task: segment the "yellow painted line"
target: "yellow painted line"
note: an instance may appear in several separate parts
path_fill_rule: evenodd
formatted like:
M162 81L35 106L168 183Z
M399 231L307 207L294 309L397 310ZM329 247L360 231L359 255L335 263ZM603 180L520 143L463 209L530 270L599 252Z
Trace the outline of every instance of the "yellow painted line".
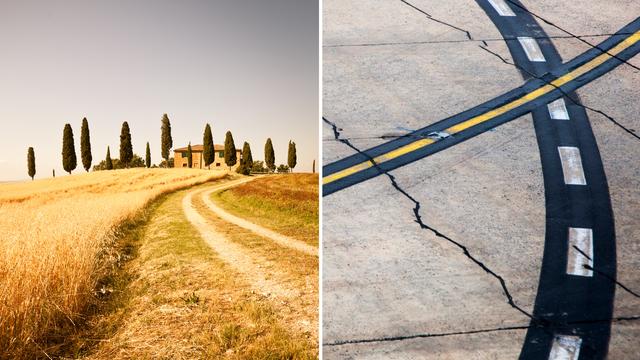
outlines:
M472 118L450 127L444 130L452 135L487 121L534 100L574 80L601 65L609 59L631 46L640 40L640 30L626 38L608 51L600 55L570 72L535 90L530 92L518 99L499 107ZM435 142L435 140L425 138L413 142L381 155L373 159L376 164L393 159L424 147ZM327 184L374 166L372 162L368 160L327 176L323 178L323 184Z
M384 162L411 152L435 142L434 140L427 138L421 139L406 145L398 148L374 158L373 161L377 164ZM374 166L372 161L369 160L353 166L327 176L323 178L323 184L326 184Z

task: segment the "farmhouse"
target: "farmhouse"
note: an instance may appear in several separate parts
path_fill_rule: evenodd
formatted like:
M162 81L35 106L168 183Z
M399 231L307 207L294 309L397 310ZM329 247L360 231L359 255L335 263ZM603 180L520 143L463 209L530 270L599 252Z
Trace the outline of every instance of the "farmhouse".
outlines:
M214 144L214 160L210 165L211 168L228 169L224 159L224 145ZM192 145L192 168L206 168L203 158L203 153L204 145ZM187 147L174 149L174 167L188 167L187 152ZM241 150L236 148L236 156L237 160L235 165L231 167L232 170L236 169L239 165L241 157Z

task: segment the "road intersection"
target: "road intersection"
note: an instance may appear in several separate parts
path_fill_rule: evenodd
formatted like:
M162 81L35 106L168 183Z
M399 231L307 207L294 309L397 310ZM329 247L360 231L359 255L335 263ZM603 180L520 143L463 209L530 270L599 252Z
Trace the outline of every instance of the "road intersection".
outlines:
M523 10L515 1L477 0L480 6L494 23L511 54L512 62L527 80L525 84L457 115L403 134L382 134L378 139L353 133L352 128L344 130L335 121L336 108L325 99L326 131L355 154L340 159L325 151L325 157L334 160L323 168L325 229L325 262L324 269L340 260L349 263L339 268L352 278L344 282L336 270L325 277L325 342L331 346L324 355L355 354L384 358L379 354L438 358L465 353L465 346L454 347L444 340L424 340L440 336L481 334L476 339L498 332L504 333L493 346L503 345L502 353L489 345L474 348L498 358L564 358L602 358L606 357L613 309L615 284L600 273L616 276L616 244L607 180L586 112L574 91L610 71L635 55L640 49L640 20L636 19L600 44L600 49L590 48L563 65L552 39L556 34L548 37L532 15ZM545 207L532 212L545 223L544 247L528 244L526 264L536 257L542 265L519 274L538 284L525 291L520 287L527 281L514 281L509 268L493 261L479 244L465 245L447 234L464 235L464 231L426 224L435 222L433 214L438 197L431 197L427 211L415 189L446 171L470 174L474 172L441 167L450 162L445 156L456 156L453 145L463 146L462 153L468 152L467 139L479 157L495 150L497 139L493 133L500 124L501 134L516 133L509 141L525 139L522 130L507 123L529 113L532 118L538 145L540 170L531 169L530 179L519 179L523 185L539 178L544 185ZM481 267L485 266L513 290L502 289L527 316L529 324L503 319L492 326L454 327L458 320L449 321L434 315L412 313L437 309L434 293L449 292L451 287L425 277L424 271L440 276L431 261L454 262L448 252L438 247L415 252L420 246L419 235L408 229L416 224L461 248L467 257ZM387 330L381 331L364 330L360 325L345 326L330 312L338 304L348 305L350 301L342 288L359 289L360 312L385 309L393 315L378 313L378 322L363 319L369 326L376 324ZM380 187L386 180L374 180L379 174L389 178L397 193L413 204L414 223L387 218L397 206L391 192ZM364 223L371 226L370 231L360 230L336 218L334 210L351 216L350 203L368 216ZM412 181L411 192L403 184L411 172L416 178L416 161L444 150L454 151L453 155L438 155L431 163L419 166L427 172ZM505 228L488 231L508 238L518 233L540 230L512 229L505 223ZM474 207L453 196L454 208L463 217L470 212L461 207ZM383 235L394 239L393 244L414 249L408 252L389 249ZM471 139L481 134L492 137L483 155L482 141ZM440 344L443 351L424 352L424 344ZM367 252L378 267L383 266L388 278L364 259ZM405 341L409 339L424 339L420 342L405 342L401 345L382 345L387 341ZM521 341L512 341L517 330L529 330ZM364 296L371 286L381 293L373 299ZM353 278L356 273L376 276L377 281ZM382 210L369 202L376 197L383 202ZM445 185L431 187L431 192L448 191ZM613 354L627 351L617 341ZM403 256L409 257L417 269L409 269ZM462 268L457 276L477 277ZM504 190L505 196L523 196L513 191ZM407 167L400 177L390 171ZM500 227L499 219L484 226ZM469 298L456 300L464 308ZM396 277L394 286L389 284L392 272ZM385 234L370 234L386 227ZM387 253L382 253L374 246L384 246ZM351 186L366 181L351 192ZM440 267L449 271L456 265ZM513 147L506 142L497 147ZM376 145L362 147L358 142ZM381 225L375 224L368 218L375 218ZM418 43L406 41L408 47ZM478 299L478 304L491 304ZM524 148L532 149L528 141Z

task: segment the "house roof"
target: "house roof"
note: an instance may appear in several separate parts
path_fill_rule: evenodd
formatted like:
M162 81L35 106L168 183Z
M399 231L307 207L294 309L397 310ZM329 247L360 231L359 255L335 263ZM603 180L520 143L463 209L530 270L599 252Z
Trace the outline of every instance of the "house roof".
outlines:
M192 145L192 152L202 152L205 146L201 145ZM216 144L214 144L214 151L223 151L224 149L224 145ZM187 147L181 147L183 148L178 148L174 149L174 152L178 152L187 151ZM236 152L242 150L236 148Z

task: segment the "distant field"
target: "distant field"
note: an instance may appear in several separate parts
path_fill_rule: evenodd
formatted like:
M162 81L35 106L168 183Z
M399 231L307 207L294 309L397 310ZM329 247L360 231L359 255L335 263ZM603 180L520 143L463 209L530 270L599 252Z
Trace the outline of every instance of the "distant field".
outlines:
M318 215L318 174L291 174L267 176L233 188L215 193L212 196L215 201L226 210L241 217L281 233L317 246L319 234Z
M164 193L226 176L225 172L185 169L131 169L99 172L29 182L0 184L0 226L3 235L0 239L0 350L0 357L43 357L42 339L78 319L96 291L96 283L106 271L105 267L115 263L119 259L110 259L110 251L120 226L141 217L146 204Z

